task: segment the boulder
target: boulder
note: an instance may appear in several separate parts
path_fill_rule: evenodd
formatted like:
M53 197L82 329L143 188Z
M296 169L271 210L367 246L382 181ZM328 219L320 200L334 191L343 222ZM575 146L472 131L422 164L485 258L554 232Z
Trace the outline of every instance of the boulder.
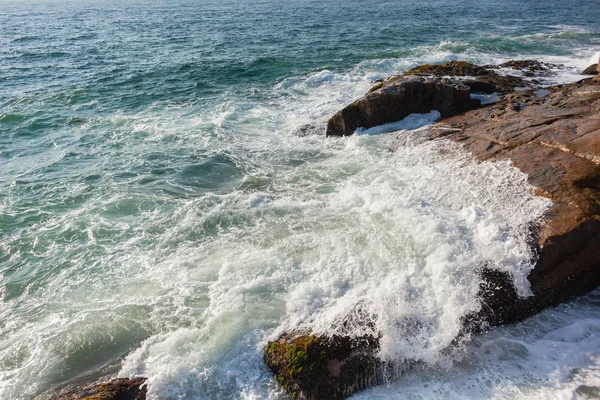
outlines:
M598 68L598 64L592 64L583 70L582 75L596 75L599 73Z
M266 364L274 374L275 378L287 391L295 399L318 399L341 400L360 390L383 382L385 365L376 355L380 345L376 337L366 336L355 338L344 336L323 337L309 334L297 335L290 333L269 344L265 349L264 355Z
M136 379L120 378L114 379L108 382L94 385L66 392L53 397L54 400L145 400L147 392L145 384L146 378L141 377Z
M368 128L400 120L412 113L426 113L434 109L439 111L443 117L447 117L467 110L476 104L471 100L469 87L455 81L436 78L412 77L394 77L394 78L379 84L366 95L354 102L337 113L328 121L326 133L327 136L347 136L353 134L358 127Z

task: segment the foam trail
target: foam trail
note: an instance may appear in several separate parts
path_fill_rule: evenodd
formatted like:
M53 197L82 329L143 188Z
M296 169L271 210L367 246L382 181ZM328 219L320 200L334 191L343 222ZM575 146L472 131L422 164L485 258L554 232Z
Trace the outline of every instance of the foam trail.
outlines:
M433 364L445 361L439 353L457 336L461 316L478 308L475 297L478 283L475 270L484 264L512 272L524 292L531 254L525 242L529 224L537 221L548 201L531 196L524 175L505 163L477 163L452 143L432 142L402 146L389 153L396 137L360 135L335 141L293 139L295 151L311 152L319 145L328 156L270 177L270 188L267 192L237 191L221 197L217 204L199 219L183 219L174 234L183 235L212 218L238 220L236 229L225 229L216 238L179 251L178 257L201 253L189 270L197 278L187 277L186 282L199 282L205 271L219 271L207 281L206 294L209 304L196 326L152 337L125 360L121 375L148 374L151 398L176 398L194 395L211 397L237 393L246 398L278 396L262 364L261 350L266 340L286 330L307 327L316 332L358 335L370 329L362 324L340 326L339 321L356 311L356 307L376 316L375 329L383 335L381 357L389 359L412 357ZM196 200L178 212L184 217L198 207Z
M441 115L439 111L433 110L428 113L418 114L411 114L399 121L385 124L369 128L358 128L355 133L359 134L374 135L385 133L389 133L401 130L414 130L424 126L429 125L440 119Z

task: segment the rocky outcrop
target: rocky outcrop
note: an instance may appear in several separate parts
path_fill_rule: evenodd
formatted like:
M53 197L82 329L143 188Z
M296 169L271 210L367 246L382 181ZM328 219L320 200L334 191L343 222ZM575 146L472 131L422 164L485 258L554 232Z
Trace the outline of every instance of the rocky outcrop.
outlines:
M538 62L531 60L522 60L518 61L512 61L499 65L478 66L471 63L452 61L442 65L432 64L427 64L411 69L403 74L409 76L414 75L421 76L452 77L454 80L461 76L460 82L470 87L472 92L478 92L491 93L495 92L504 93L509 93L515 90L515 87L526 87L528 85L521 76L505 74L500 74L495 70L504 69L509 69L520 71L523 76L534 76L535 73L539 74L549 71L553 65Z
M358 128L368 128L400 120L412 113L426 113L434 109L439 111L444 118L478 107L480 102L469 97L471 93L510 93L517 87L524 87L528 85L520 76L500 75L489 66L481 67L470 63L453 61L442 65L427 64L412 69L403 74L377 82L366 95L347 106L330 118L327 125L326 136L349 136ZM548 71L550 65L527 60L519 62L512 62L496 66L496 68L509 68L528 71Z
M470 63L457 61L451 61L442 65L436 64L424 64L409 70L403 74L406 75L437 76L439 77L444 76L460 77L471 76L485 76L496 75L490 68L478 66Z
M145 384L146 378L138 378L134 379L122 378L117 378L105 383L94 385L60 394L52 398L55 400L145 400L147 391Z
M524 76L532 77L536 76L545 75L553 69L558 69L562 67L560 65L541 62L534 60L512 60L501 64L497 66L486 66L489 68L508 68L513 70L522 71Z
M582 75L596 75L599 73L598 68L598 64L592 64L585 69L583 70Z
M346 107L337 113L328 121L326 136L347 136L353 134L358 127L368 128L379 125L400 120L412 113L426 113L434 109L438 110L444 118L462 112L479 103L470 101L470 91L469 87L458 82L443 79L416 77L395 77L375 87L365 96Z
M498 104L449 119L430 129L434 137L439 130L439 135L462 144L464 148L482 160L510 160L513 165L528 175L528 180L536 189L537 194L550 198L553 202L537 232L536 248L539 258L529 278L534 296L524 299L504 294L496 297L484 295L484 302L490 306L479 317L494 325L520 320L550 306L555 305L600 287L600 81L588 79L578 83L551 88L549 94L541 98L533 91L518 92L506 97ZM507 287L507 277L491 276L488 281L497 282L490 287Z
M283 336L276 341L270 343L265 349L265 361L273 373L276 379L290 394L293 399L318 399L341 400L360 390L383 382L383 378L386 367L376 356L379 346L378 340L371 336L365 336L353 338L343 336L323 337L309 334L298 336L291 334Z
M534 240L531 244L538 256L535 267L528 277L534 297L519 298L508 273L482 268L479 297L482 310L463 318L463 333L476 332L486 327L519 321L549 306L556 305L597 288L600 282L600 75L574 84L556 86L543 91L531 89L507 94L498 103L451 117L423 131L425 140L451 140L462 144L465 149L481 160L511 161L513 165L528 175L528 180L536 189L536 194L551 199L553 203L539 227L534 227ZM266 347L264 360L280 382L296 399L315 399L344 398L367 385L379 383L386 368L375 356L379 346L376 338L325 338L292 331ZM338 114L332 118L336 132L353 132L356 126L369 126L368 114L355 111L361 116L348 126L334 119ZM446 65L439 71L463 70L480 77L491 76L482 70L463 65ZM406 78L392 77L370 92L377 96L383 88L404 82ZM536 65L526 64L523 68L536 69ZM432 71L433 67L426 67L422 70ZM372 97L369 104L377 104ZM296 358L299 348L302 355Z

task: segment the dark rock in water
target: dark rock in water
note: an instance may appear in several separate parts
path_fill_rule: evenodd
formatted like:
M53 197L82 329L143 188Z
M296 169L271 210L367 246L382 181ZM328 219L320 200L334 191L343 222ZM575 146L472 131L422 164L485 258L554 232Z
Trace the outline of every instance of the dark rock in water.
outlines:
M430 64L421 65L408 71L403 75L437 76L468 77L474 77L474 80L460 80L465 84L471 87L473 92L488 93L498 92L507 93L514 91L515 87L524 87L526 85L521 77L506 75L500 75L492 69L502 67L533 72L548 70L551 65L531 60L524 60L522 61L511 61L498 66L491 65L483 66L478 66L470 63L453 61L442 65Z
M310 335L303 335L295 337L290 334L283 336L275 342L269 343L265 350L265 361L267 365L274 374L277 381L286 389L293 399L314 399L341 400L365 388L382 383L386 366L376 355L379 348L379 343L377 339L371 336L352 338L344 336L325 337Z
M349 136L359 127L367 128L400 120L413 113L426 113L434 109L439 111L443 117L448 117L479 106L477 101L469 100L470 92L491 94L495 92L506 93L513 92L516 87L525 87L526 84L521 77L500 75L488 68L467 63L454 61L441 65L428 64L411 69L403 75L398 75L376 83L365 96L357 100L334 115L328 122L326 136ZM533 61L527 61L529 68L534 68ZM444 76L453 76L453 78L440 78Z
M455 81L434 78L412 77L395 77L383 83L363 97L338 112L328 122L326 136L345 136L353 134L358 127L368 128L387 123L398 121L413 113L426 113L434 109L440 111L442 116L447 117L465 111L472 105L469 101L470 91L469 87Z
M592 64L585 69L583 70L582 75L596 75L599 73L598 68L598 64Z
M55 400L145 400L147 392L145 385L146 378L138 378L134 379L122 378L118 378L105 383L95 385L61 394L53 398Z
M323 125L315 124L305 124L295 129L292 133L294 136L303 137L320 134L324 131L324 127Z
M482 84L493 85L495 88L494 92L499 92L504 94L513 92L518 87L526 87L528 86L521 77L514 76L508 75L487 75L489 76L478 77L474 82L481 85ZM463 82L467 85L467 80Z
M600 387L593 386L581 385L576 389L576 393L584 398L589 399L600 399Z
M510 68L516 70L532 73L547 71L554 68L559 68L559 65L555 64L546 63L535 60L512 60L501 64L497 67L504 68Z
M498 90L496 85L492 83L475 79L477 80L466 80L462 82L469 87L472 93L480 93L491 94L497 92Z

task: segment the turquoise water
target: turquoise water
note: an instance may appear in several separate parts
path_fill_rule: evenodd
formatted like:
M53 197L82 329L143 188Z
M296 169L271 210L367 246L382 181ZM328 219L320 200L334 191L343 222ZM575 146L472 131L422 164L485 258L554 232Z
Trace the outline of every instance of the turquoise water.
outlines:
M527 228L549 205L531 196L523 176L506 164L476 164L458 149L448 144L398 143L394 135L363 136L327 141L320 134L328 116L367 91L372 81L423 63L456 60L489 63L529 57L567 65L552 80L571 81L600 51L600 5L593 2L472 1L274 1L0 1L0 399L30 399L56 387L91 376L148 375L151 399L284 398L261 362L261 345L285 330L303 326L326 333L336 329L336 322L360 305L379 315L375 325L383 338L382 358L420 358L427 367L361 396L372 398L573 398L579 384L599 385L598 360L600 322L596 296L466 344L461 355L440 355L457 333L459 317L476 308L474 268L486 262L511 272L525 294L528 267ZM411 339L399 327L406 318L418 319L426 329ZM553 360L537 350L550 344L558 350ZM519 376L511 369L516 363L529 372Z

